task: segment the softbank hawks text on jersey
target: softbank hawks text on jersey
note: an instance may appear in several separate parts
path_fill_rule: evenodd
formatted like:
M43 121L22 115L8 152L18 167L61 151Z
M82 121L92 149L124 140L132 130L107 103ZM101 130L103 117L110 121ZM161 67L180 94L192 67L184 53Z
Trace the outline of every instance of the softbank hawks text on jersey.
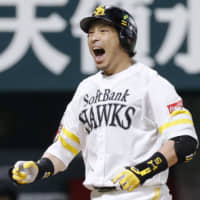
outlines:
M79 115L79 120L85 125L85 129L89 134L93 128L94 129L95 129L102 126L107 126L120 127L124 129L129 129L132 123L134 112L135 114L135 108L127 104L126 104L128 96L130 95L128 89L122 92L111 91L110 89L104 89L103 91L99 90L96 91L96 95L91 96L93 95L86 94L83 99L85 109L82 110Z

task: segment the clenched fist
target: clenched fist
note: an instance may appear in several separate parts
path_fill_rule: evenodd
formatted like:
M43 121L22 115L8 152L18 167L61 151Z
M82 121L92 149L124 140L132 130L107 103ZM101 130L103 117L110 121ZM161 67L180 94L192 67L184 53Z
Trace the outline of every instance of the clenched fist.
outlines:
M35 181L38 175L39 171L38 165L33 161L18 161L14 166L14 167L10 169L9 173L10 177L15 183L20 184L27 184L31 183Z

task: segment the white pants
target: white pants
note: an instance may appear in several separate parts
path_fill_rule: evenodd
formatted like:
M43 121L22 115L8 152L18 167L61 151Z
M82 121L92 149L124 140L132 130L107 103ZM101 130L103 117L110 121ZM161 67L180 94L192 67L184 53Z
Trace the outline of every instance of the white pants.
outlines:
M91 200L172 200L172 196L170 195L168 187L166 185L163 185L159 186L147 186L139 187L132 191L133 192L124 191L120 191L104 192L99 192L95 191L95 190L91 192Z

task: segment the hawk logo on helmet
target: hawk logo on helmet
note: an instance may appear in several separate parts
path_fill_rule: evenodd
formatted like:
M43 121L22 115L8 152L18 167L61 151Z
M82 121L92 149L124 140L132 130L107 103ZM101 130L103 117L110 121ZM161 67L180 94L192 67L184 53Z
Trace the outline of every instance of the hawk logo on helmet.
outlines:
M94 16L105 15L105 6L99 6L99 8L98 6L94 12Z
M124 14L122 21L121 19L121 23L123 26L127 26L128 22L127 21L129 17L127 14L125 16Z

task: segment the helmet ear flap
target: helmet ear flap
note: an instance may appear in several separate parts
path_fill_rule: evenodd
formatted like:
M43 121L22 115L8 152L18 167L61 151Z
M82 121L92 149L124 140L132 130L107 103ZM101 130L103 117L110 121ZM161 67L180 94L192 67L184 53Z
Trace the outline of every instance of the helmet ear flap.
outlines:
M123 47L127 49L128 45L126 36L125 35L125 31L123 31L122 28L119 32L119 36L120 42Z
M119 36L120 40L124 40L125 38L125 33L123 32L126 32L121 29L119 32Z
M119 29L119 37L121 46L127 51L130 56L134 56L132 54L132 49L130 48L129 39L126 35L126 34L125 30L121 29L120 31Z

